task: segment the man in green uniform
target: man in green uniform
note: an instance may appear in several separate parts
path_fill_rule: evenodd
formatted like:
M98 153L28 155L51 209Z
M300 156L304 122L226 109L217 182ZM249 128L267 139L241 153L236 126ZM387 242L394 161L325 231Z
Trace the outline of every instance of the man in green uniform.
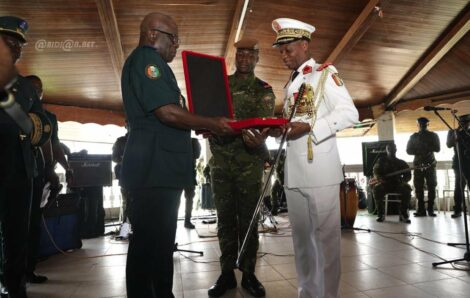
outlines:
M129 235L131 231L130 221L128 217L128 208L129 195L127 190L123 187L121 183L122 161L128 137L128 132L125 135L118 138L113 145L112 150L112 159L116 164L114 168L115 176L119 182L121 194L122 222L120 229L119 236L120 239L128 239ZM128 129L128 124L126 120L126 129Z
M31 134L24 132L18 125L18 118L7 113L4 108L0 108L0 230L1 234L3 282L11 297L26 297L25 276L28 241L28 234L29 216L32 192L32 179L37 173L33 151L33 146L38 146L47 141L50 134L50 124L44 114L35 89L31 83L22 76L18 76L15 83L6 90L0 90L0 101L4 102L6 97L14 98L24 113L29 113L30 117L34 119ZM0 17L0 36L9 48L12 59L15 63L21 58L21 51L26 41L25 35L28 28L26 21L13 16Z
M38 275L34 272L36 267L40 241L40 232L42 211L41 204L45 184L49 181L52 197L60 191L60 185L59 178L55 172L54 167L54 161L59 162L66 171L66 176L68 181L71 176L71 170L60 144L58 136L58 125L56 115L44 109L44 112L51 124L52 131L50 140L40 147L35 147L34 150L38 174L33 181L33 192L30 216L30 220L28 246L27 272L27 281L30 283L43 283L47 281L47 277L42 275ZM41 79L35 75L31 75L26 77L35 88L39 98L42 102L43 96L43 85Z
M419 130L418 132L411 135L406 150L409 155L415 155L413 165L417 167L414 171L414 177L413 181L418 202L417 210L413 215L417 217L426 216L424 197L424 182L426 182L428 193L428 203L427 210L429 216L434 217L436 216L434 212L434 202L436 195L437 178L436 173L436 160L433 152L440 152L440 142L437 134L428 130L428 126L429 120L423 116L417 119Z
M194 183L191 170L192 160L190 129L205 129L217 134L229 134L233 132L226 118L206 118L188 112L173 72L168 64L173 60L179 47L178 28L174 20L169 16L157 13L151 13L145 17L141 24L139 45L127 58L122 73L122 96L130 130L122 165L122 186L130 193L129 216L133 226L133 235L130 240L127 259L126 276L127 294L129 298L174 297L172 293L173 271L173 253L176 230L177 212L183 188Z
M410 223L408 212L408 208L411 196L411 188L408 183L411 179L411 173L408 164L404 161L396 157L396 153L397 149L395 144L390 144L386 146L387 156L381 157L373 167L374 176L379 182L374 186L373 190L377 208L378 215L377 222L384 222L384 198L387 193L399 193L401 201L400 216L400 221L407 223Z
M200 156L201 151L201 147L197 138L192 138L191 141L193 156L193 164L192 169L194 181L194 184L190 186L184 188L185 206L185 216L184 227L188 229L193 229L196 227L190 222L192 215L193 201L195 194L195 187L197 184L196 161Z
M470 186L470 114L468 114L459 116L461 126L454 130L449 130L446 143L448 148L454 148L454 153L452 165L455 175L454 204L454 213L450 216L453 218L459 218L462 214L462 205L465 195L465 190L466 186ZM459 154L457 154L457 147L459 148ZM467 211L470 206L466 206ZM459 164L459 157L460 159L460 167ZM456 142L458 142L458 147Z
M265 144L266 133L251 129L243 131L241 135L226 137L209 137L210 148L213 155L212 163L210 164L213 194L218 216L218 234L221 253L220 261L222 273L215 284L208 291L209 296L218 297L224 294L227 289L236 288L237 282L234 274L239 246L243 241L260 195L264 161L270 157ZM234 115L236 119L243 119L257 117L273 117L275 97L270 85L262 81L254 75L254 70L259 58L258 53L257 41L253 39L242 39L233 45L237 48L236 57L236 73L228 77L232 96ZM265 289L254 275L257 251L259 246L257 229L255 228L249 237L245 256L241 261L239 270L243 271L242 286L249 291L251 295L258 297L265 296Z

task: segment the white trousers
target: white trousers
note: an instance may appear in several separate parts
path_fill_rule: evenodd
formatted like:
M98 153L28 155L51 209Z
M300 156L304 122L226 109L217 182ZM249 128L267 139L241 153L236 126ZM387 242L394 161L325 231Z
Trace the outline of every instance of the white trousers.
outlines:
M285 189L287 199L289 219L291 223L298 283L298 294L300 298L339 298L339 287L341 271L340 254L341 231L340 224L339 191L339 184L335 185L312 188L290 189Z

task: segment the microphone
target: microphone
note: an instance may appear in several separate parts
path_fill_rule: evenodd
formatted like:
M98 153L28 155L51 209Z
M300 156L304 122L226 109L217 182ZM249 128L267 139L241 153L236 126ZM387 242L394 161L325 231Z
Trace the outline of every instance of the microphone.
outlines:
M428 106L424 106L424 110L427 111L434 111L449 110L453 110L450 108L438 107Z

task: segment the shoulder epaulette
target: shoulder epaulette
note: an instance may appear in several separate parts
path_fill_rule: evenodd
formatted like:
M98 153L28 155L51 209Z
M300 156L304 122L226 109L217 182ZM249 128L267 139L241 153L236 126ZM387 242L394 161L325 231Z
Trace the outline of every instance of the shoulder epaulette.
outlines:
M271 88L272 90L272 86L270 85L266 82L261 80L262 79L257 78L258 83L266 89L270 89Z
M328 67L329 66L333 64L331 62L327 62L321 65L321 66L317 68L317 71L321 71Z

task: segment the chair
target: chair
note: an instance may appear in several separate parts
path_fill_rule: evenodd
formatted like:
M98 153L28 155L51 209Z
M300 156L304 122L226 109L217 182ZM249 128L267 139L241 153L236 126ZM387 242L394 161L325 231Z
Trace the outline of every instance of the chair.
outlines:
M449 189L445 189L444 191L443 189L443 195L444 203L446 206L446 210L451 212L450 205L454 200L454 190ZM469 190L465 190L467 191L464 191L464 196L466 200L467 208L468 210L469 206L469 201L470 195Z
M397 193L387 193L385 196L385 206L384 215L384 220L385 220L387 215L388 209L388 203L390 202L399 204L399 209L401 209L401 200L400 198L401 194Z
M444 189L443 192L444 205L445 205L444 213L447 211L451 211L450 206L452 200L453 202L454 194L454 190L446 189Z

